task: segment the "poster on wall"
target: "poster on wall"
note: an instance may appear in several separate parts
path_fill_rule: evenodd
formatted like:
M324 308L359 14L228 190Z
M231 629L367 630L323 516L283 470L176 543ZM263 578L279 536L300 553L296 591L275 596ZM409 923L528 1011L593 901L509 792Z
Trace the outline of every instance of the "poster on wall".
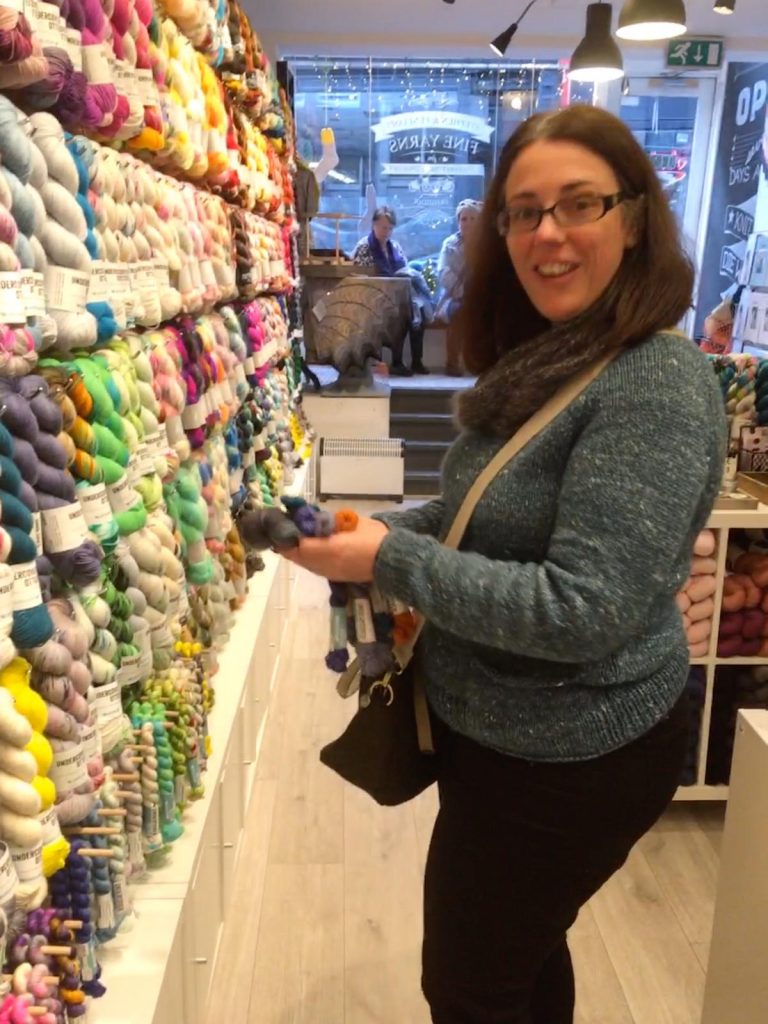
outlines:
M747 240L753 229L758 189L763 161L761 152L768 98L768 63L731 62L728 69L722 120L718 144L707 233L700 277L696 316L695 334L699 338L706 315L718 305L722 297L737 281L745 253Z

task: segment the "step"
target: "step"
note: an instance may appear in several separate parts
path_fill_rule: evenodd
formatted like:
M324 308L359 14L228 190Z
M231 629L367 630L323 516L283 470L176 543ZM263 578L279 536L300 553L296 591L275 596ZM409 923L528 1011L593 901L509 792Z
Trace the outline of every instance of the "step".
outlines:
M453 408L453 399L456 389L451 388L421 387L395 387L391 389L390 400L390 413L404 413L408 412L421 413L435 412L440 413L451 413Z
M390 413L390 436L408 441L421 442L435 441L451 442L459 435L451 413L425 413Z
M446 454L450 447L450 441L407 441L405 449L405 471L439 471L441 467Z
M440 494L440 473L437 471L424 471L412 472L406 471L405 476L404 491L407 496L416 497L432 497Z

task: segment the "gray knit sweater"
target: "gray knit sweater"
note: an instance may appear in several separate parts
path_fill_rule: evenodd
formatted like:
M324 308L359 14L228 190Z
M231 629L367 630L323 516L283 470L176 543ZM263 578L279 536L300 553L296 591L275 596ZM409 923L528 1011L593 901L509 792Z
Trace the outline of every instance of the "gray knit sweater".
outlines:
M442 470L442 497L419 508L379 516L391 527L376 561L375 580L382 591L415 607L425 615L424 666L429 700L436 714L455 730L483 744L531 760L562 761L593 758L623 745L650 729L674 705L686 682L688 659L684 630L673 598L687 575L694 539L708 518L723 472L726 436L723 402L711 367L694 346L676 336L661 334L622 355L497 477L475 511L460 551L447 550L437 541L448 529L470 484L501 446L500 438L465 432L450 449Z

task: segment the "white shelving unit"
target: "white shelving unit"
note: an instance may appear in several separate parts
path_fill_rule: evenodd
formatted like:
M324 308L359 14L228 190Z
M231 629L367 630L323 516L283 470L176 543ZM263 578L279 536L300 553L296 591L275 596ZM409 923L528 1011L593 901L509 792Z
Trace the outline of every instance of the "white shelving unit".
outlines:
M768 665L768 659L759 657L731 658L717 658L717 647L722 603L723 583L726 573L727 550L730 531L742 529L768 529L768 505L761 504L754 510L716 510L712 514L706 526L716 534L717 542L716 556L717 560L715 606L709 650L706 657L693 659L691 664L706 667L706 683L705 702L703 707L696 784L679 787L675 799L682 801L715 801L728 799L728 785L713 786L706 783L706 766L709 749L713 699L717 668L728 666Z
M232 910L232 882L241 849L245 822L273 684L279 667L281 642L296 571L293 565L270 552L264 552L265 569L250 579L247 601L237 613L230 637L219 659L219 670L214 680L216 700L209 722L212 752L204 778L205 796L189 804L183 815L184 834L171 847L165 861L130 886L136 912L116 939L98 950L107 995L89 1004L88 1024L203 1024L224 921ZM302 494L306 476L303 469L289 492Z

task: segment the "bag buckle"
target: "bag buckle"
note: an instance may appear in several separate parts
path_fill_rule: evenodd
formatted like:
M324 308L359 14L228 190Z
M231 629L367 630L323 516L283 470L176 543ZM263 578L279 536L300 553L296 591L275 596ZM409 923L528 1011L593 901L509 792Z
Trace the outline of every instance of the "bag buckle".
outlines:
M384 700L385 706L391 706L394 700L394 690L390 682L393 673L389 672L384 678L373 683L368 692L369 702L372 695L377 688L381 688L384 692Z

